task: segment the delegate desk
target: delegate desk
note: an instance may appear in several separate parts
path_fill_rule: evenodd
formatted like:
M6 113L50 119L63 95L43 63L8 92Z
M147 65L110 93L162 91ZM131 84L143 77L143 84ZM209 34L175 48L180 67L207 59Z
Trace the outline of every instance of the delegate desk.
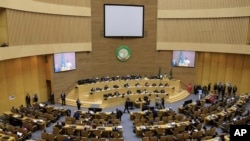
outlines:
M15 137L2 133L0 133L0 140L3 141L16 141Z
M228 115L230 115L235 112L236 112L237 108L238 107L233 106L229 108L225 111L224 110L222 111L211 115L211 114L205 117L204 121L205 125L208 125L213 121L219 118L220 117L224 117Z
M85 130L89 132L92 132L96 130L101 130L103 132L107 132L109 135L113 130L114 132L114 128L122 134L123 133L123 129L121 125L119 126L110 126L112 127L106 126L98 126L95 128L91 127L93 126L87 125L83 125L69 124L65 124L65 126L62 126L62 128L66 134L66 130L69 128L72 128L77 132L81 133L81 131Z
M67 109L66 109L63 107L57 107L48 105L46 104L40 103L38 104L40 108L44 109L46 112L47 113L52 113L52 111L57 111L61 113L61 115L67 115Z
M138 126L135 127L136 131L136 135L138 136L142 136L142 132L145 130L156 131L158 128L169 129L177 128L181 126L186 126L190 125L190 122L189 121L186 121L182 122L177 122L167 123L163 125L159 125L145 126L144 125Z
M137 100L139 99L133 101L133 102L135 106L136 107L142 109L143 105L146 104L146 101L142 100Z
M164 93L167 93L171 95L172 94L175 92L175 88L174 90L173 87L154 87L150 86L148 87L127 87L129 88L122 87L115 89L114 88L106 90L97 91L90 95L89 98L96 100L102 100L104 97L110 95L108 94L112 94L112 95L116 92L118 92L120 95L127 94L127 91L130 90L132 94L148 94L146 95L151 94L156 92L153 91L157 90L160 92L157 94L161 94L160 91L163 90L164 90ZM142 93L138 93L137 90L140 90ZM147 93L143 93L146 89Z
M164 97L166 101L168 93L142 93L140 94L128 94L117 96L112 97L108 98L107 99L102 101L102 105L104 105L104 107L113 107L119 105L124 104L127 98L128 98L132 101L134 99L142 98L142 100L144 96L148 96L148 97L152 103L153 101L154 103L156 95L158 95L160 97Z
M130 112L130 120L134 120L135 119L137 114L141 115L145 115L148 111L141 111L139 112ZM169 112L173 112L175 111L168 109L170 108L165 108L167 109L158 109L160 110L156 109L157 112L159 112L157 113L162 112L162 114L164 114ZM153 113L151 111L148 112Z
M24 122L30 122L33 124L39 125L37 126L41 129L45 129L46 127L46 123L45 121L41 119L37 119L25 116L22 117L20 114L12 113L11 111L8 111L4 112L4 115L7 117L11 117L23 123Z

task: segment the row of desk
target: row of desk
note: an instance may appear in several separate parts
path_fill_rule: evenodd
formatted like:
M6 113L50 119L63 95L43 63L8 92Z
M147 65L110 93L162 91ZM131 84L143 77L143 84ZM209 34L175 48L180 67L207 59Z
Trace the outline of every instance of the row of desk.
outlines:
M170 129L177 128L181 126L186 126L190 125L190 122L188 121L184 121L180 122L175 122L167 123L163 125L158 125L146 126L142 125L144 126L138 126L134 127L136 128L136 135L138 136L142 136L142 132L145 130L155 131L160 128L166 129Z
M3 113L6 117L10 118L10 117L20 121L23 123L24 122L30 122L33 124L39 125L37 126L41 129L45 129L46 127L46 122L44 120L40 119L36 119L31 117L23 116L20 114L12 113L11 111L7 111Z
M4 133L0 133L0 140L3 141L16 141L15 137Z
M248 93L247 95L242 95L240 96L238 101L232 106L231 107L226 109L214 114L211 114L205 117L204 121L205 123L205 125L207 125L211 123L211 121L218 119L220 117L224 117L228 115L230 115L236 112L237 110L237 108L242 107L249 98L249 97Z

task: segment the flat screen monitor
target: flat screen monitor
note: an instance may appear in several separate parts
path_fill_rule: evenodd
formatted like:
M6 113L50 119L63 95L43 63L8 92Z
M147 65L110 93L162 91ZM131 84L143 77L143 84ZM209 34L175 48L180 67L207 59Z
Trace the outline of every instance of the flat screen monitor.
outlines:
M144 35L144 6L142 5L129 5L109 4L104 4L104 37L143 37Z
M75 53L76 52L68 52L64 53L55 53L54 56L54 72L62 72L66 71L75 70L76 68Z
M173 51L172 60L172 66L177 67L195 67L195 51Z

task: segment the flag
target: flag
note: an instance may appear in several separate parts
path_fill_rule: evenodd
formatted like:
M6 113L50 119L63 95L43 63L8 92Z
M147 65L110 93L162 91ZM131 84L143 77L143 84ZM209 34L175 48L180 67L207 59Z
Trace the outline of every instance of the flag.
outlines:
M180 51L179 55L179 59L178 63L181 64L185 63L184 62L182 51Z

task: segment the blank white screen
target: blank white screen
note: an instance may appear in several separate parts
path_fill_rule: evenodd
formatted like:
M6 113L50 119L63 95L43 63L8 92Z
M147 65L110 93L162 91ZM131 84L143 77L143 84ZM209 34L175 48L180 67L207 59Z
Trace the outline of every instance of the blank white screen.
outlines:
M105 21L104 26L105 24L105 37L117 37L115 36L124 37L128 36L135 37L143 37L143 33L144 7L142 6L138 6L118 5L104 5Z

